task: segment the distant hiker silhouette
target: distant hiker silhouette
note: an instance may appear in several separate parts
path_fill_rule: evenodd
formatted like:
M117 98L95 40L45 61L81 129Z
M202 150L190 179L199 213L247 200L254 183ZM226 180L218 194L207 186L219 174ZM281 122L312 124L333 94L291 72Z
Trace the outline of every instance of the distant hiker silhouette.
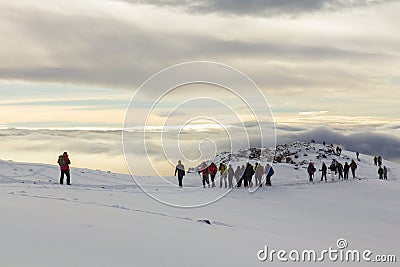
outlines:
M349 177L350 166L347 161L346 163L345 161L344 170L344 180L347 180Z
M308 166L307 171L309 175L309 182L313 182L313 177L316 170L313 163L311 161Z
M177 165L176 166L175 173L175 177L178 172L178 179L179 187L182 187L183 185L182 183L183 179L184 175L185 177L185 168L183 164L182 164L180 160L179 160Z
M352 173L353 179L356 178L356 173L357 165L355 161L353 160L352 160L349 166L350 166L351 171Z
M58 158L58 163L60 167L61 172L60 179L60 184L63 184L64 176L65 174L67 178L67 185L70 185L70 171L69 166L71 163L68 155L67 152L64 152L62 156L61 154Z
M386 166L384 166L383 170L383 174L384 180L387 180L388 176L388 171Z
M378 171L379 179L384 179L383 175L384 173L384 171L382 167L379 167Z
M325 177L325 182L327 182L327 167L325 163L326 162L323 162L321 170L322 172L321 179L321 183Z

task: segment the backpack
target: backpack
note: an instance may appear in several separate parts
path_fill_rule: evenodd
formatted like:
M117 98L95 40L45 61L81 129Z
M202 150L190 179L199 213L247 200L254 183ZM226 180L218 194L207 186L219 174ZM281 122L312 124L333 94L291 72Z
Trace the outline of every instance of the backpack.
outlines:
M272 167L271 166L268 174L271 176L275 175L274 174L274 171Z
M58 159L58 162L59 166L65 166L66 165L63 155L60 155Z

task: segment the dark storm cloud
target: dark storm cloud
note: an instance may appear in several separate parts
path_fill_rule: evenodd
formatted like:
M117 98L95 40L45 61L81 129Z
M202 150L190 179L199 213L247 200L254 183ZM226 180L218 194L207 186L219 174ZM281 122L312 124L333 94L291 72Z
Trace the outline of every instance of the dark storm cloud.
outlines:
M324 11L333 11L351 8L365 7L373 4L377 4L391 1L389 0L374 1L368 0L249 0L245 1L241 0L161 0L125 0L128 2L145 3L151 5L168 7L179 10L191 13L198 13L219 14L241 16L245 15L254 16L275 16L284 15L295 16L303 14Z
M308 142L312 139L316 140L319 144L325 141L328 144L335 144L343 146L346 149L352 151L358 151L365 154L372 155L381 155L385 158L398 161L400 158L400 139L399 137L388 134L372 132L366 132L347 134L331 130L327 128L318 128L316 129L299 133L291 133L278 136L278 143L290 143L296 141L303 141Z

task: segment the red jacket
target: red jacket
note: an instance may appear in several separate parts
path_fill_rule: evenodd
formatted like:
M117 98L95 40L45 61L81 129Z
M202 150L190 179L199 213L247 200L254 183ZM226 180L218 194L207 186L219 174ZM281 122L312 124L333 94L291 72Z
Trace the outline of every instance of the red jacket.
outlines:
M63 158L64 163L62 165L60 161L58 162L60 166L60 169L64 171L69 170L69 166L70 162L69 158L67 154L65 154L64 153Z
M213 163L211 163L211 164L208 168L209 173L212 174L216 174L218 170L217 166Z

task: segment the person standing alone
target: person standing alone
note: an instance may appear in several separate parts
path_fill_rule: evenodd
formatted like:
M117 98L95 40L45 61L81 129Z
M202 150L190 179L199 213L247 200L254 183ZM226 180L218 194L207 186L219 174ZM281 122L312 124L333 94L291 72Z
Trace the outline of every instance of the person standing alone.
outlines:
M60 179L60 184L63 184L64 179L64 175L66 175L67 179L67 185L70 185L70 171L69 166L71 163L68 155L67 152L64 152L62 156L61 154L58 159L58 163L60 167L61 172Z
M183 179L184 175L185 177L185 168L184 166L181 162L181 160L179 160L177 166L176 164L175 175L178 173L178 179L179 187L182 187L183 185L182 183Z

